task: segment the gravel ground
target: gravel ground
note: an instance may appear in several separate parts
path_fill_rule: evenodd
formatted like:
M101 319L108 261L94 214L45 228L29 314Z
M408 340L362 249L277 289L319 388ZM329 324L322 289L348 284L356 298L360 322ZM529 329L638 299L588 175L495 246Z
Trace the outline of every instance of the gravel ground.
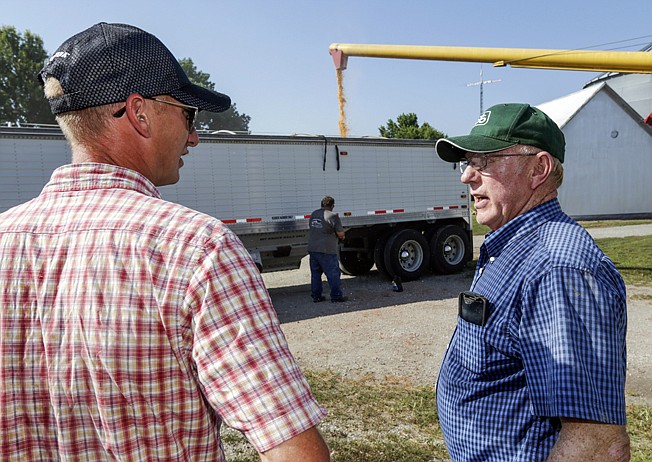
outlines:
M428 275L417 281L404 283L404 292L392 292L391 283L374 269L368 275L355 277L343 276L343 289L349 300L344 303L313 303L310 297L308 258L304 258L299 270L263 274L290 347L302 367L315 370L331 369L346 377L357 378L369 374L377 378L392 376L403 377L418 385L435 384L437 372L456 322L456 298L459 292L469 288L473 275L470 269L455 275ZM627 402L652 405L652 338L649 327L652 323L652 288L628 286L628 361Z

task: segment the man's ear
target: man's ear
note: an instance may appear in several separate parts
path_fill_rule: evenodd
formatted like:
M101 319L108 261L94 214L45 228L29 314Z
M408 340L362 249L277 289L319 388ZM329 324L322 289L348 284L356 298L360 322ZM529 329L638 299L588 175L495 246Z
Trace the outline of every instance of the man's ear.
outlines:
M146 109L145 98L138 94L130 94L126 101L126 116L135 130L142 136L146 138L151 137L150 125L148 115Z
M549 178L553 168L553 160L551 154L545 151L540 151L535 157L535 162L532 168L531 179L531 189L534 190L544 183Z

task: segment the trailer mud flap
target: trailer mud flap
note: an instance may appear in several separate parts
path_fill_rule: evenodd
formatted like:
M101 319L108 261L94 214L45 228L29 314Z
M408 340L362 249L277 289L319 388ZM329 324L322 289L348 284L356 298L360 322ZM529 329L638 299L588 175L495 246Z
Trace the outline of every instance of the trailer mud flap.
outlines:
M291 246L280 246L282 247L277 247L277 248L273 253L273 257L276 258L280 258L289 256L291 252Z

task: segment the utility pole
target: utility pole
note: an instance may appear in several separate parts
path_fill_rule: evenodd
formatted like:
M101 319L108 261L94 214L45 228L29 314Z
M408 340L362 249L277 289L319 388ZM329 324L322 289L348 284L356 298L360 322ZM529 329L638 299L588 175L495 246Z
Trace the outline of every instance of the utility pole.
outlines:
M476 86L480 85L480 115L482 115L484 111L483 110L483 90L484 84L496 83L501 81L501 79L493 80L484 80L483 77L483 70L481 65L480 74L480 80L476 82L470 83L466 85L467 87Z

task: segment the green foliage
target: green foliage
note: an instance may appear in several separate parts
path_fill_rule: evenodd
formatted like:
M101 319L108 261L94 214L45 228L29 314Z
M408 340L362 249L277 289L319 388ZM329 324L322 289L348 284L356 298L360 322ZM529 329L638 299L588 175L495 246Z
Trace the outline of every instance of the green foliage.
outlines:
M236 105L232 102L231 108L221 113L214 113L203 111L199 113L196 124L198 128L208 130L248 131L250 121L251 117L245 114L240 114L237 110ZM191 58L184 58L179 60L180 65L188 76L191 82L201 86L215 91L215 84L210 81L210 75L197 69Z
M12 26L1 26L0 31L0 122L52 124L56 123L37 77L47 58L47 53L44 48L42 39L28 30L23 35Z
M395 122L389 118L386 126L379 127L380 135L387 138L410 139L417 139L436 140L447 136L434 128L426 122L419 126L417 114L413 113L399 115Z

